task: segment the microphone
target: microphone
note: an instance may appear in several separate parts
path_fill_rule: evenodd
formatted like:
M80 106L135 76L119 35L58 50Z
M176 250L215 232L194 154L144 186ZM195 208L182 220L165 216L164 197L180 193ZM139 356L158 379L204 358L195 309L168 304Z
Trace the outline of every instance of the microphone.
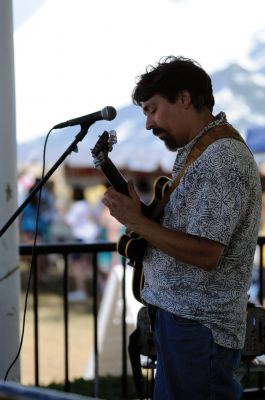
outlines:
M91 125L95 122L101 120L105 120L110 121L114 119L116 117L117 113L114 107L108 106L101 110L93 113L89 114L76 118L60 123L54 126L53 129L60 129L66 127L77 125L87 124Z

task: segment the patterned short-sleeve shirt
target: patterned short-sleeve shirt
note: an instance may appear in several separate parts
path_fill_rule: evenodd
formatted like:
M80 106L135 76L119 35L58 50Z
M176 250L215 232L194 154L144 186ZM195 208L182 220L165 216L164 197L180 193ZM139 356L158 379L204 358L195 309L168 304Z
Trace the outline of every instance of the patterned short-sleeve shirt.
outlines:
M218 264L212 271L206 271L196 266L183 263L153 247L149 246L144 261L145 285L141 295L145 301L180 316L197 320L211 329L214 341L222 346L239 349L244 347L246 319L247 292L249 288L260 220L261 200L261 191L259 173L253 157L246 145L234 139L219 139L209 146L197 160L187 169L178 186L171 195L166 207L161 223L166 227L193 235L210 239L225 245L223 256ZM199 135L194 140L178 151L173 170L173 179L182 168L191 149Z

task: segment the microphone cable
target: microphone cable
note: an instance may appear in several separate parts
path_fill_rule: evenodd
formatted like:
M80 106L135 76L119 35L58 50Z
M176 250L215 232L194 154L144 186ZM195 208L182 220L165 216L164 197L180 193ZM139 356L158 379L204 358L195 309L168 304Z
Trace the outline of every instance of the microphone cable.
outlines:
M42 187L41 187L38 194L37 212L36 217L36 221L34 237L32 250L31 257L31 261L28 280L26 289L24 306L22 323L21 336L18 350L16 355L14 359L10 365L7 370L4 379L4 383L7 379L10 371L18 359L22 348L25 330L26 315L27 309L28 297L29 293L32 274L33 266L33 260L35 260L36 248L37 237L38 233L39 221L40 206L41 202ZM42 170L41 179L43 179L45 170L45 166L46 160L45 162L47 142L50 134L53 128L47 133L45 140L43 151Z

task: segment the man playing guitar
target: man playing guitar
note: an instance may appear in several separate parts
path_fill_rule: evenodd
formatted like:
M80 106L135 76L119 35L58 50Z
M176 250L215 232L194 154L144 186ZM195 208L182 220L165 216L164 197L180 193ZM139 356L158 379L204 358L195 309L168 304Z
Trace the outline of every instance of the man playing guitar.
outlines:
M169 399L198 400L212 399L235 400L241 398L242 390L233 375L240 362L241 349L244 345L247 298L260 220L261 196L259 173L252 155L242 139L238 141L232 134L235 130L227 121L224 113L213 116L214 100L210 76L195 62L181 57L171 56L161 60L156 66L147 68L146 73L140 76L132 96L134 104L141 106L146 118L146 129L162 140L170 151L178 151L172 174L173 181L183 168L191 151L204 135L214 132L216 138L186 170L177 186L172 192L159 221L147 217L142 211L141 204L132 182L128 181L128 196L111 187L106 191L103 201L114 217L126 227L128 233L134 232L146 240L148 244L143 260L144 274L144 285L141 295L149 309L157 353L157 366L154 393L154 400Z

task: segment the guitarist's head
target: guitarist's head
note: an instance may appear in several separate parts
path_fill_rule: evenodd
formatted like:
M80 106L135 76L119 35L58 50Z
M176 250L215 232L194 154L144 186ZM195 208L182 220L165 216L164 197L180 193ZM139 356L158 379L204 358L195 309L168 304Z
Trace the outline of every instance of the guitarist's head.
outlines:
M214 104L214 98L212 88L211 78L195 61L181 57L175 57L172 56L161 59L155 66L148 66L145 73L138 77L137 83L132 95L133 103L141 106L146 116L146 129L152 130L154 134L164 141L167 147L173 151L187 144L198 132L202 128L214 119L212 112Z

